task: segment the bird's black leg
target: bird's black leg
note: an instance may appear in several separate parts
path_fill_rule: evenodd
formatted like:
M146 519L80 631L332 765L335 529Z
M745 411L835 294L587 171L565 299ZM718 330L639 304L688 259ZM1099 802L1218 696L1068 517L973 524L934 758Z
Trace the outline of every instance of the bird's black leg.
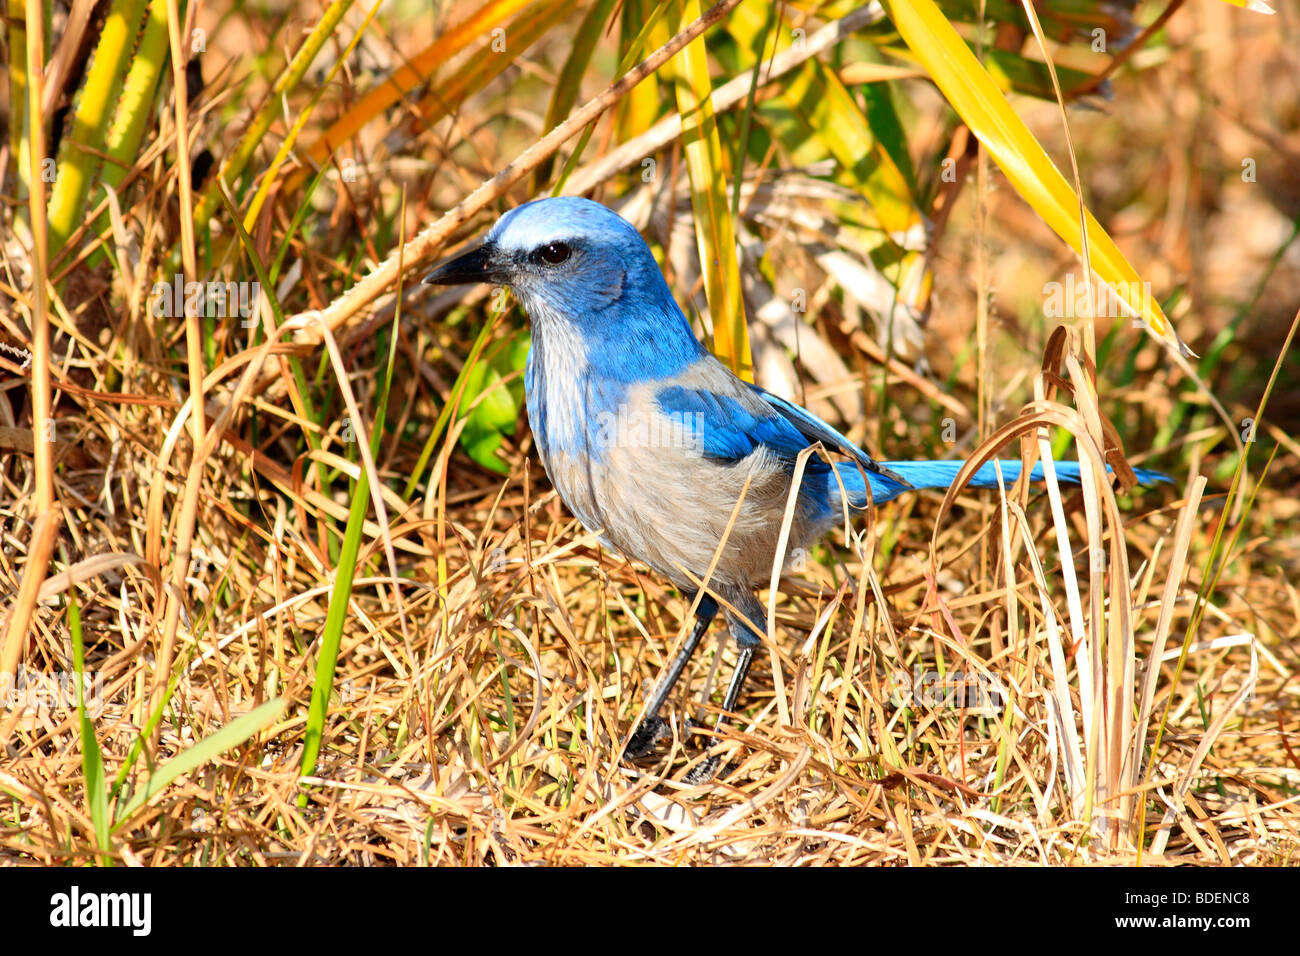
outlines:
M701 599L696 612L696 620L693 630L681 650L672 662L647 702L646 716L634 731L625 750L626 756L639 757L649 753L658 739L663 735L666 725L659 713L675 684L685 669L718 610L718 605L715 599L706 594Z
M726 720L728 714L733 712L749 670L757 645L741 647L738 658L723 704L723 712L719 719L720 723Z
M729 629L738 646L738 659L723 702L722 711L715 725L715 731L720 730L734 710L742 690L756 650L761 644L761 637L755 628L765 617L764 608L753 595L746 595L747 599L735 602L738 609L743 612L743 617L727 611ZM685 782L693 784L704 783L712 778L718 769L719 756L712 756L685 776Z

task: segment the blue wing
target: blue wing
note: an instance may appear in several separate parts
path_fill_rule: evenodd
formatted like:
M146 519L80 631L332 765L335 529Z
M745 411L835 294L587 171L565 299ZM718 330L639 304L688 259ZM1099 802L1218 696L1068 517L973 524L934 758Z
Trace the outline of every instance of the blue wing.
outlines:
M755 386L743 386L737 381L719 383L718 389L674 384L658 390L654 397L663 413L678 422L694 438L695 446L706 458L727 462L739 461L764 446L791 464L802 450L816 442L853 460L836 464L834 476L825 460L815 457L807 463L805 488L810 499L819 503L826 516L834 515L841 492L854 507L863 508L869 500L877 505L916 488L947 488L964 463L958 460L876 462L842 434L803 408ZM997 487L995 465L990 462L977 471L968 484L975 488ZM1078 462L1056 462L1057 474L1065 481L1079 481ZM1021 472L1020 460L1000 461L1004 481L1011 483ZM1144 483L1169 479L1158 473L1138 469L1138 479ZM1035 467L1030 480L1043 481L1041 464Z
M912 489L949 487L963 463L959 460L877 462L840 432L805 409L756 386L742 384L728 373L725 379L715 375L716 388L671 384L654 393L662 413L680 422L695 439L695 445L706 458L728 462L739 461L763 446L792 463L799 453L816 442L853 460L835 465L838 476L833 497L837 497L842 486L851 502L860 507L865 503L868 484L877 504ZM969 484L977 489L998 486L993 463L988 463L975 474ZM1056 462L1058 474L1063 480L1078 482L1078 463ZM1000 462L1004 480L1011 483L1020 474L1021 462L1014 460ZM822 459L812 458L807 465L808 476L830 476L830 468ZM1144 483L1169 479L1158 473L1139 469L1136 476ZM1041 464L1034 469L1030 480L1042 481Z
M889 479L895 494L912 487L907 480L877 463L839 431L801 407L754 385L742 386L745 390L727 394L707 388L671 385L656 392L656 400L665 414L681 422L694 436L705 457L722 461L738 461L764 446L791 462L806 448L817 442L852 459L854 466ZM815 472L830 469L821 459L813 458L807 467Z
M751 389L768 405L775 410L796 428L807 440L805 445L820 442L827 448L851 458L866 471L885 476L898 483L901 491L912 487L908 481L871 458L859 447L830 425L800 406L773 394L755 385L750 385Z
M723 394L713 390L672 384L661 389L654 395L662 411L671 418L679 421L695 437L697 444L705 457L722 461L737 461L748 456L761 446L766 446L785 458L793 459L811 442L785 418L776 414L763 402L745 401L740 396Z

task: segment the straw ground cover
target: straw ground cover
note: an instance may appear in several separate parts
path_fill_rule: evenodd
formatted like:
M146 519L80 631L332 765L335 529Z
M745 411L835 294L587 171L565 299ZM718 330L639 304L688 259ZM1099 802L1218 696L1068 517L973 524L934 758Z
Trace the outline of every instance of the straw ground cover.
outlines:
M1086 4L986 4L941 4L957 27L945 35L929 7L596 2L572 11L566 3L290 7L284 16L237 4L138 3L9 8L0 401L4 710L0 714L0 861L145 865L763 863L818 864L1288 864L1300 849L1300 719L1295 708L1300 551L1293 330L1300 276L1296 22L1213 2L1150 4L1097 19ZM880 458L1062 456L1091 463L1083 488L919 495L891 504L802 555L771 602L774 623L712 785L682 783L709 744L682 729L735 651L710 644L674 695L675 738L650 761L620 759L645 694L683 638L688 604L654 575L607 552L563 509L537 463L520 406L526 325L503 290L416 288L421 268L515 203L554 191L593 193L643 227L681 301L720 356L814 408ZM1075 245L1100 276L1140 279L1128 308L1089 310ZM1112 493L1101 463L1159 468L1172 484ZM1075 166L1096 221L1085 250L1069 195ZM964 37L988 85L948 52ZM1037 141L1066 173L1056 184L1029 144ZM84 88L97 69L120 95Z

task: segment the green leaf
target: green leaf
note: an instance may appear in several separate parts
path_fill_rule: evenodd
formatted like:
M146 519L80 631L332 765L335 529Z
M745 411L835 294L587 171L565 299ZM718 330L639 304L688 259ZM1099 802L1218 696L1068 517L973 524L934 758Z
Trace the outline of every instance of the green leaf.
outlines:
M496 344L467 374L462 408L470 408L461 437L461 444L472 459L484 467L501 474L508 474L510 467L496 454L507 434L514 434L524 401L524 387L521 375L514 375L509 382L503 382L506 377L523 369L529 344L528 334L520 333L511 339Z

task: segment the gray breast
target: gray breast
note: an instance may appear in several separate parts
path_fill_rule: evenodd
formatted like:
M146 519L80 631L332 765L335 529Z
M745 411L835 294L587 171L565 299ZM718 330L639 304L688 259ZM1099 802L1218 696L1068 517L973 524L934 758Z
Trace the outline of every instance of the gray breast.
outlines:
M722 463L682 449L615 446L600 458L585 455L580 459L552 449L547 464L548 474L564 502L588 530L600 534L602 541L625 556L642 561L683 588L691 589L704 577L725 534L727 543L714 570L714 584L747 589L768 582L791 482L784 465L764 449L736 462ZM806 545L812 531L798 508L786 553ZM745 496L733 522L732 516L743 490Z
M680 422L662 414L655 399L655 384L644 383L619 390L593 383L581 344L563 323L537 322L527 375L528 410L542 462L561 499L588 531L599 534L602 542L627 557L642 561L686 590L707 573L724 534L727 542L714 571L714 584L746 589L768 582L790 487L789 463L763 448L733 463L703 457L696 441L681 432ZM805 546L816 531L801 508L797 509L786 553ZM745 496L733 523L732 515L743 491ZM736 396L743 401L756 401L747 391Z

